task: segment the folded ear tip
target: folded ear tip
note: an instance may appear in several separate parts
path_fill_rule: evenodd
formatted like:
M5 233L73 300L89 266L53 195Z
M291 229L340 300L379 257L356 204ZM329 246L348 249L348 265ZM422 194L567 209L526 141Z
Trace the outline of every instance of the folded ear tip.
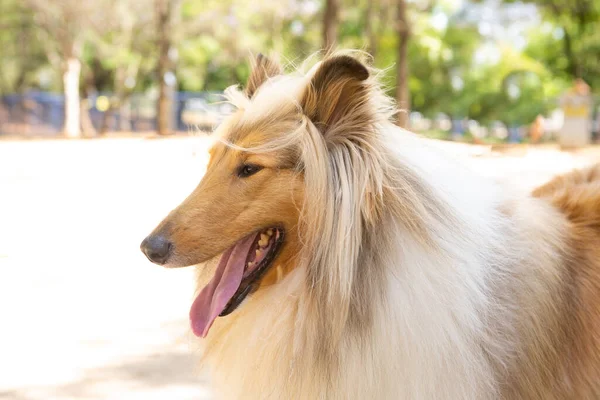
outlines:
M359 68L357 68L357 78L362 81L366 80L368 79L370 74L368 70L365 65L364 65L358 61L356 61Z
M341 55L331 60L331 62L336 64L340 67L346 69L352 76L358 80L363 81L369 78L369 71L365 65L355 58L347 55Z

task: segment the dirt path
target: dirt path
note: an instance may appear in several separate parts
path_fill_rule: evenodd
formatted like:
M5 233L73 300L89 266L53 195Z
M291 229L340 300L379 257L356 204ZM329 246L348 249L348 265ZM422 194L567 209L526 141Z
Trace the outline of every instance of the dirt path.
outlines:
M191 269L165 270L150 264L138 250L139 243L163 216L192 190L204 170L206 140L202 138L175 138L166 140L116 139L88 141L54 141L0 142L0 398L19 400L55 399L211 399L207 376L199 370L188 330L187 314L192 297L192 273ZM441 144L459 158L468 159L481 173L494 177L506 177L523 187L536 184L559 172L588 163L597 156L594 152L578 155L546 150L532 150L525 156L490 155L485 149Z

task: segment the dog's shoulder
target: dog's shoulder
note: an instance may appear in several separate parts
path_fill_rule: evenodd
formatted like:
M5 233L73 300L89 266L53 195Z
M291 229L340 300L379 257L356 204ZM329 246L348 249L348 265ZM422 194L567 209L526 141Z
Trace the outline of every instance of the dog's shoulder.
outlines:
M546 199L566 215L570 221L581 228L591 229L600 235L600 163L587 168L575 170L563 175L558 176L547 183L535 189L532 193L534 197Z

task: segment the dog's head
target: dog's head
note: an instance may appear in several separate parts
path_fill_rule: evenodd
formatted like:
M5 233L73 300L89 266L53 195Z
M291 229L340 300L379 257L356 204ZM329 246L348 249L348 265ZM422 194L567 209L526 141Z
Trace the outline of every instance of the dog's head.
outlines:
M368 122L363 110L366 106L368 70L360 61L348 55L332 56L324 60L306 75L297 76L285 75L277 63L259 54L244 92L229 93L238 110L225 120L214 134L219 138L210 151L210 160L205 174L198 186L177 208L172 211L142 243L141 249L152 262L169 267L180 267L198 264L220 255L221 259L212 280L202 291L191 308L192 325L196 334L205 336L216 316L231 313L249 293L276 282L292 269L301 244L307 245L305 231L313 229L303 217L312 206L319 208L324 196L329 196L337 178L331 168L331 157L336 157L335 147L352 145L349 141L361 141L360 126ZM307 190L307 181L321 183ZM320 232L312 232L310 236L315 238Z

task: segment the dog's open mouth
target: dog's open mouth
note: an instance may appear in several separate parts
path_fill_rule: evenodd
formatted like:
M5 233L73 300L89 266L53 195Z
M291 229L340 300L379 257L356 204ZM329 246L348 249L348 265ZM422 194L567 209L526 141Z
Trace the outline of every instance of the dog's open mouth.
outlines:
M278 228L269 228L249 235L240 240L223 253L212 279L200 292L193 303L190 312L190 319L193 332L196 336L205 337L217 316L225 316L233 312L252 291L256 289L260 280L268 270L283 244L285 230Z

